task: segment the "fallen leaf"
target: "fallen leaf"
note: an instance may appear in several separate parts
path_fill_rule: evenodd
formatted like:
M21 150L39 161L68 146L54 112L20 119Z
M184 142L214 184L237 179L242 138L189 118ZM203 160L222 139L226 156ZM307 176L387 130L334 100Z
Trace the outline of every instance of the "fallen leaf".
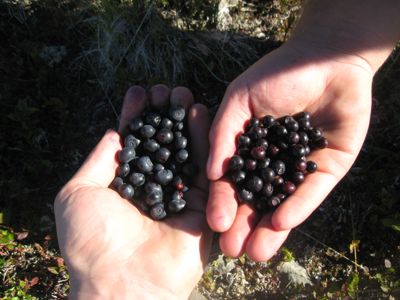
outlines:
M29 283L30 288L31 287L37 284L38 284L39 280L40 279L36 276L37 277L32 278Z
M20 241L28 237L29 233L30 232L19 232L18 234L17 232L16 239Z

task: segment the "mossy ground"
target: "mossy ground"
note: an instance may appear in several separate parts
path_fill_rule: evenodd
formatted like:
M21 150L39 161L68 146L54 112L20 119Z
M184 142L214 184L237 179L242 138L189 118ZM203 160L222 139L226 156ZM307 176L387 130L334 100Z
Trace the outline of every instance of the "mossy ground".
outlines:
M199 1L195 0L179 1L90 1L56 0L28 1L9 0L0 3L0 80L0 112L0 142L2 171L0 175L0 220L3 225L0 230L0 297L7 299L63 299L68 293L68 273L60 256L56 240L52 205L55 194L75 171L106 128L115 126L124 91L132 84L139 84L147 88L160 81L171 86L186 85L192 89L197 100L207 105L211 112L215 112L229 82L265 53L279 46L286 38L299 13L301 1ZM303 224L290 235L282 250L269 263L254 263L243 256L235 260L221 256L216 242L210 262L197 288L206 298L213 299L394 299L400 297L400 232L400 155L400 83L400 51L396 50L376 76L373 89L374 101L370 130L357 162L320 208Z

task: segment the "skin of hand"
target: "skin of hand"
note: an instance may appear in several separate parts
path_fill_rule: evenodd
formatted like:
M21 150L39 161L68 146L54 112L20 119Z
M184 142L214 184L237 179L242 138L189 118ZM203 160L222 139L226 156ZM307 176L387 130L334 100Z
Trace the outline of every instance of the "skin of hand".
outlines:
M208 192L208 183L205 172L208 149L207 139L210 125L210 119L207 109L202 105L193 103L193 96L189 90L180 86L171 91L165 86L156 84L150 91L148 96L142 87L135 86L129 89L124 100L119 131L124 131L130 119L140 114L147 104L159 108L170 102L182 104L187 109L192 153L200 167L200 172L185 197L188 206L185 212L162 221L154 221L140 212L137 208L128 201L120 197L118 193L108 187L114 177L118 165L116 154L121 148L120 135L111 129L107 132L72 179L64 186L55 199L55 211L58 239L62 254L69 269L71 289L70 299L186 299L202 275L211 246L212 234L206 222L205 211Z
M214 231L220 232L220 247L226 255L236 257L245 252L255 261L265 261L273 256L285 240L291 230L305 220L320 204L353 164L360 150L368 129L371 107L371 90L373 75L385 60L400 37L400 20L397 15L400 8L400 1L356 0L345 1L309 0L305 5L303 13L290 39L284 45L261 59L231 83L226 92L211 129L210 136L210 154L207 166L208 177L211 181L209 199L207 207L207 221ZM313 125L322 129L329 142L328 148L313 152L308 158L318 163L318 172L307 175L304 183L272 213L259 217L248 204L238 205L233 187L224 176L229 159L235 152L235 140L244 129L244 124L252 115L259 118L269 114L278 117L294 114L301 111L309 111Z

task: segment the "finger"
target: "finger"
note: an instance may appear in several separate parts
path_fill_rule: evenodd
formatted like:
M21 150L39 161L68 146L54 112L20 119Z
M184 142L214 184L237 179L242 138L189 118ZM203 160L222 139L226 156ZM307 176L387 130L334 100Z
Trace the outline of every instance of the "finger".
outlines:
M168 105L170 97L171 90L165 85L161 84L158 84L151 87L149 94L149 100L152 107L158 110L159 110Z
M120 122L118 132L125 134L129 123L131 119L139 115L144 109L146 105L146 93L144 89L139 86L133 86L129 88L125 95L122 107L121 114Z
M304 221L322 202L347 171L347 168L340 164L339 161L347 160L351 159L351 155L332 149L327 148L320 151L315 152L308 158L318 163L318 172L307 175L304 182L298 186L297 190L279 206L272 216L272 225L277 230L284 230L294 228Z
M176 87L171 91L170 102L173 105L178 105L176 104L182 105L185 109L187 113L189 109L194 103L194 99L193 95L189 89L185 87Z
M211 129L209 137L210 143L210 153L207 165L207 172L209 180L216 180L222 177L226 170L227 166L228 158L234 154L236 148L235 141L238 134L243 131L243 125L251 116L251 110L249 106L248 94L241 90L236 90L227 92L214 120Z
M246 252L250 259L259 262L266 261L273 257L286 239L290 231L290 230L277 231L273 227L271 223L271 215L269 214L262 217L256 228L249 238L245 248Z
M199 168L199 173L195 181L195 186L205 191L208 191L208 181L206 175L206 163L208 156L209 149L208 136L210 125L211 123L210 116L207 109L204 105L200 104L194 104L190 109L188 116L188 123L191 140L191 151L193 160Z
M235 192L231 184L225 179L221 179L221 180L210 182L210 189L206 212L208 224L214 231L219 232L224 232L228 230L232 225L236 216L238 206L237 202L235 198Z
M116 155L121 148L120 137L116 131L108 130L100 141L90 154L73 178L75 182L79 182L102 187L108 187L115 176L115 171L118 166Z
M237 257L243 254L245 247L247 241L251 233L257 224L258 218L254 210L248 204L239 206L234 222L229 230L221 234L220 239L220 247L222 251L225 255L233 257Z

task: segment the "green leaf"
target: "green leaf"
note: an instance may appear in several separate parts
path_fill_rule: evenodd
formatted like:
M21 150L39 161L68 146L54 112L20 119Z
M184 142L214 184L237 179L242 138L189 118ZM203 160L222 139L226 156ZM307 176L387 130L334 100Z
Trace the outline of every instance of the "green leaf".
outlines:
M356 298L358 290L359 278L359 277L358 273L353 273L353 275L349 284L348 285L348 293L353 299Z

